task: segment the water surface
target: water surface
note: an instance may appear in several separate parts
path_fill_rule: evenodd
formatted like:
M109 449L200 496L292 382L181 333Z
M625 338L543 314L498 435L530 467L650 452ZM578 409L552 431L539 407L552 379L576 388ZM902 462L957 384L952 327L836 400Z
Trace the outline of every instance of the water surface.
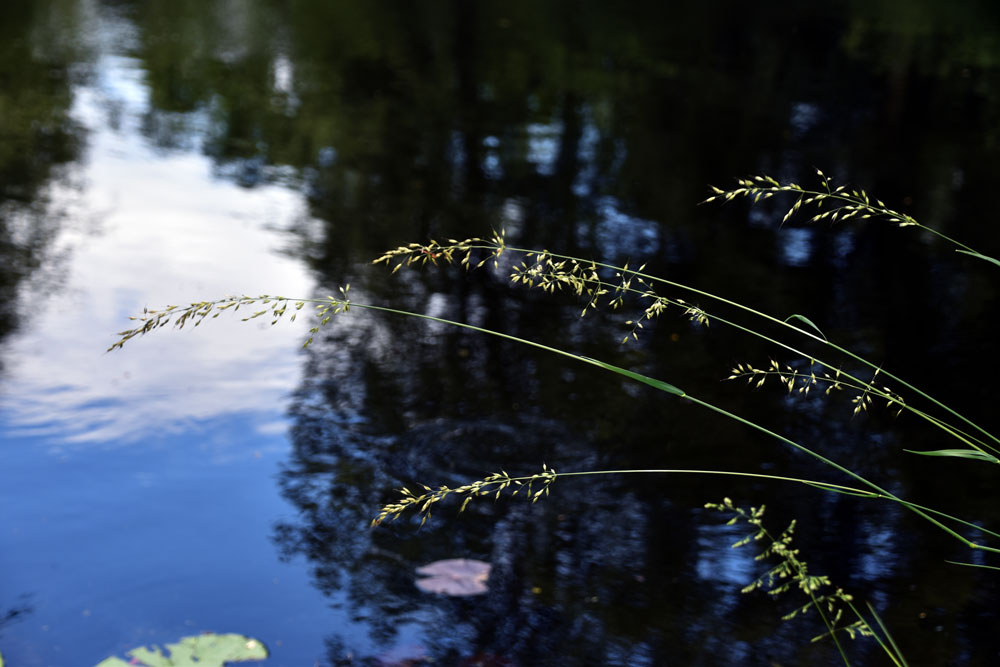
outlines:
M303 351L308 325L219 318L191 331L161 331L109 355L103 352L142 309L243 293L321 297L350 282L352 299L471 322L649 373L784 432L908 497L996 526L1000 523L987 465L911 458L901 451L941 446L921 425L880 410L852 419L850 400L796 400L719 381L736 362L763 363L778 352L718 324L702 328L672 313L622 347L626 315L596 312L581 320L575 299L523 292L490 267L467 275L441 267L391 274L370 261L386 249L413 241L487 235L503 227L510 242L618 262L645 263L658 274L747 302L776 315L805 314L830 337L917 382L997 431L987 360L996 346L997 272L929 236L876 224L782 224L779 207L698 206L714 185L754 172L814 184L814 168L861 185L931 227L998 255L992 185L1000 174L1000 17L990 3L847 2L838 7L636 4L624 10L599 3L424 3L417 5L258 0L158 3L52 0L0 8L0 573L0 650L11 665L93 665L107 655L204 631L241 632L265 641L275 664L708 665L837 664L814 619L779 620L797 601L738 593L761 569L750 551L729 548L742 534L702 505L728 496L742 504L766 504L775 531L798 518L797 540L811 567L877 608L913 665L995 665L997 578L942 562L969 556L924 523L894 508L787 485L679 475L560 479L544 503L474 501L461 516L448 504L421 528L412 520L369 529L371 518L402 484L460 484L499 469L530 475L545 463L558 469L721 468L834 479L806 458L675 398L542 352L436 324L357 310L338 318ZM468 599L429 596L414 585L415 567L454 556L491 562L488 594ZM857 664L880 664L875 645L860 640L849 649Z

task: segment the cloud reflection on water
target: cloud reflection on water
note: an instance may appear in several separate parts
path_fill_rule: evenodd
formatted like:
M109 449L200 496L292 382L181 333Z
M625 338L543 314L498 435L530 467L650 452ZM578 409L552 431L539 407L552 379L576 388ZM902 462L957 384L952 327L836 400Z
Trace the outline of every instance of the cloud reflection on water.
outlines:
M266 186L248 190L229 182L212 179L210 160L195 154L154 152L134 131L150 102L134 60L106 59L96 87L79 89L73 113L93 130L85 165L80 168L85 191L60 195L75 198L73 210L91 221L72 220L62 229L54 245L72 250L62 289L31 302L32 334L10 338L5 350L5 392L0 403L9 431L43 436L53 443L135 441L163 431L176 431L194 422L241 412L260 422L259 428L272 432L284 398L297 383L296 355L305 322L275 327L243 324L233 317L213 321L206 331L164 332L147 340L136 341L117 354L103 355L115 332L128 326L127 316L152 308L239 293L280 293L298 297L310 294L313 280L297 260L278 253L286 242L280 232L306 215L300 196L288 188ZM123 119L116 131L103 127L100 120L110 107Z

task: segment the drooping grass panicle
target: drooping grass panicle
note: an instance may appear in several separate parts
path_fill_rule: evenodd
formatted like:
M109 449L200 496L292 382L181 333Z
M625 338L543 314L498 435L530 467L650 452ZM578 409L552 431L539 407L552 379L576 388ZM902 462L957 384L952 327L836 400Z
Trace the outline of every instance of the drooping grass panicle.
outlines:
M781 222L786 223L798 213L812 208L816 210L806 222L861 220L881 220L900 227L915 227L927 232L955 246L957 251L999 265L1000 260L980 253L965 244L919 222L910 215L891 209L882 201L870 196L864 189L843 184L835 185L833 180L817 168L815 172L821 188L815 189L806 188L794 182L780 182L769 175L757 175L736 180L736 187L726 190L711 185L712 194L701 203L730 202L737 199L749 199L755 204L780 194L792 195L794 202L786 211Z
M552 467L543 465L543 472L535 475L512 478L504 471L456 488L441 486L433 488L421 484L425 492L417 496L407 489L399 490L401 497L394 502L387 504L373 522L373 526L394 519L408 511L429 509L436 503L453 493L467 494L459 511L463 511L473 497L494 495L494 501L502 497L496 491L502 491L513 483L515 487L511 495L517 495L519 485L544 479L550 485L556 478L613 475L651 474L662 475L707 475L715 477L734 477L767 480L773 482L801 484L812 488L863 499L880 500L891 500L925 517L933 516L989 537L1000 539L1000 533L989 530L976 523L964 520L932 508L914 503L882 492L823 481L756 472L737 471L714 469L677 469L665 468L574 471L557 473ZM971 547L997 553L999 550L972 542L938 522L931 521ZM534 501L543 494L529 492L528 496ZM870 486L865 479L858 477L860 481Z
M384 263L392 267L393 274L405 266L433 264L440 262L448 264L454 263L457 258L460 265L466 268L480 268L492 258L495 268L499 268L499 260L506 248L505 229L494 232L488 240L476 237L463 240L448 239L445 245L432 240L422 244L414 242L387 251L373 261L374 264ZM482 258L473 258L473 252L484 251Z
M394 502L386 504L370 524L375 527L386 521L393 521L411 509L421 517L421 527L431 516L431 511L435 504L452 495L465 496L458 511L461 513L474 498L481 496L492 496L497 501L506 491L513 498L523 491L525 497L533 503L544 495L548 495L550 486L557 476L556 471L543 463L542 473L520 477L512 477L505 471L493 473L482 479L457 487L440 486L434 488L421 484L424 492L419 495L404 487L399 490L400 497Z
M633 272L627 266L614 268L614 278L612 282L601 278L598 264L570 257L556 256L547 251L526 252L526 259L514 267L511 276L513 283L553 292L566 290L588 299L581 315L599 306L601 297L607 296L606 306L613 310L623 307L626 297L632 297L644 305L642 316L624 323L632 329L622 340L637 339L643 324L658 317L669 308L678 309L693 322L705 326L715 320L767 341L786 350L805 357L805 353L784 341L767 335L755 329L688 303L679 298L670 298L659 295L641 273L645 267L641 266ZM874 397L885 401L888 407L896 407L897 414L911 409L901 394L884 385L876 385L875 378L884 371L873 363L867 363L874 371L871 380L866 382L813 354L809 359L809 365L821 368L819 377L813 369L806 378L793 373L799 392L806 395L819 380L828 380L826 392L851 387L858 391L852 399L855 415L870 408ZM975 450L1000 450L976 437L966 433L942 419L913 408L914 412ZM807 333L821 344L836 350L842 350L820 333L820 338L787 322L794 317L810 322L802 316L793 316L780 323L800 333ZM783 382L794 378L779 374ZM758 379L761 384L767 377L762 375ZM907 388L913 389L910 384L903 382Z
M319 332L319 327L329 323L331 316L350 311L351 304L349 297L350 284L339 288L341 297L329 296L324 299L309 298L295 299L275 295L241 296L229 296L214 300L194 302L186 306L170 305L161 309L144 309L142 314L128 318L138 323L135 327L118 332L119 339L108 348L108 352L121 349L128 341L169 325L182 330L187 324L197 328L205 319L215 319L228 310L235 312L255 306L255 310L241 319L245 322L266 316L271 319L271 325L275 325L287 316L289 322L295 321L300 311L308 304L314 305L314 315L319 323L310 329L310 336L305 343L306 347L313 342L312 334Z
M636 339L643 325L671 309L703 327L716 321L766 341L803 360L782 364L774 360L765 369L739 363L728 379L744 379L757 386L776 381L792 392L807 395L814 387L829 392L847 390L854 394L855 414L867 409L876 401L917 415L964 443L970 449L918 452L938 456L961 456L1000 463L984 450L999 452L1000 438L872 362L828 340L815 324L800 314L782 319L706 291L645 272L645 265L634 269L540 250L511 247L502 229L487 239L474 238L401 246L375 259L397 271L405 266L454 263L471 270L489 263L499 272L502 258L513 283L547 292L565 291L585 300L582 315L598 308L616 309L638 305L642 313L625 323L632 328L625 340ZM800 483L832 492L899 503L970 548L1000 554L1000 549L972 541L963 532L975 531L994 539L1000 535L974 523L906 500L810 448L659 379L541 343L455 321L369 304L351 302L346 285L337 297L297 299L269 295L232 297L144 311L108 350L118 349L134 338L169 325L180 328L244 308L245 321L267 316L273 325L285 318L292 320L308 304L317 319L305 344L335 315L359 308L439 322L511 340L601 368L671 394L767 435L815 459L858 483L858 487L751 472L678 470L587 471L558 474L545 464L541 473L516 478L503 471L457 487L422 485L419 493L403 487L397 500L384 506L372 522L374 526L414 511L424 524L437 504L452 495L462 498L460 512L476 497L525 494L533 503L546 494L557 476L638 473L677 473L747 476ZM764 588L776 595L798 588L809 600L787 614L791 617L813 608L821 616L830 636L847 661L838 634L873 636L898 666L905 663L872 607L868 607L882 634L855 608L850 597L825 577L812 575L792 543L794 524L776 537L767 532L762 523L763 508L739 509L728 500L710 508L731 513L734 521L745 521L757 530L749 539L765 543L761 557L776 563L748 589ZM821 190L810 190L765 176L742 179L730 192L715 188L708 201L750 198L755 202L790 193L796 199L785 215L785 221L798 212L814 206L813 221L881 218L899 225L924 227L908 216L891 210L862 191L835 185L820 171ZM784 334L802 336L807 342L862 364L873 371L870 381L799 349ZM961 429L913 405L911 394L922 398L963 425ZM967 254L999 263L929 229ZM781 335L765 334L759 322L780 327ZM718 308L734 308L741 320L712 311ZM881 375L900 388L900 393L875 380ZM685 298L660 295L657 289L683 292ZM810 328L798 327L793 320L804 321ZM697 302L709 301L711 310Z
M805 454L859 482L877 496L899 503L971 548L1000 553L997 549L976 543L943 522L957 522L967 527L973 524L942 513L939 518L917 505L896 496L882 487L828 458L818 452L758 424L681 390L668 383L594 359L525 339L459 322L375 305L356 303L347 299L348 287L341 289L342 298L310 299L295 300L271 296L249 297L229 297L215 301L194 303L185 308L169 307L160 311L147 311L137 319L142 322L139 326L120 333L121 338L111 349L118 349L127 341L173 322L182 326L191 320L198 323L225 310L235 310L239 306L265 305L243 319L247 320L271 314L273 324L283 317L291 302L295 308L302 308L298 304L314 303L319 323L310 330L312 335L335 314L346 312L352 307L378 311L439 322L503 338L570 358L578 362L596 366L672 394L760 432Z
M553 293L565 290L587 300L580 314L602 306L615 310L621 308L629 298L638 301L643 312L636 318L624 321L630 329L621 342L637 339L644 324L658 317L669 309L675 309L694 323L707 327L713 320L763 340L797 356L808 359L827 374L837 374L862 390L854 397L855 415L871 406L873 392L901 411L911 411L972 449L1000 453L1000 439L908 382L829 340L819 331L803 328L791 322L797 318L812 323L801 315L780 319L749 307L688 286L644 273L645 265L632 269L555 253L549 251L518 248L507 245L505 233L501 229L488 240L474 238L459 242L450 240L446 246L433 241L426 244L412 243L388 252L374 261L394 264L393 272L404 266L457 261L467 268L481 266L492 259L496 268L499 256L505 252L522 257L521 261L513 264L510 275L512 283ZM965 430L940 417L912 407L900 392L876 385L842 370L842 364L826 361L819 355L807 353L787 340L765 333L754 325L723 316L680 298L661 296L653 287L657 284L693 292L794 333L867 366L908 391L927 400L969 427ZM482 255L473 260L473 252ZM979 433L973 437L968 431Z
M347 299L349 287L341 289L342 299L330 296L325 299L293 299L271 296L249 297L227 297L219 300L194 303L185 308L168 307L160 311L147 310L143 315L136 318L142 324L132 329L120 332L121 339L109 349L118 349L131 339L167 325L173 322L182 326L191 321L197 323L226 310L236 310L238 306L265 305L242 319L249 320L271 313L273 325L284 316L290 302L296 309L310 303L314 304L319 323L310 330L313 334L334 315L347 312L353 307L439 322L503 338L560 355L588 365L592 365L639 382L681 398L766 435L812 457L827 466L859 482L870 495L898 503L971 548L1000 553L1000 549L976 543L944 522L956 522L965 527L977 528L974 524L943 513L929 511L918 505L906 501L859 474L839 464L816 451L759 424L681 390L673 385L611 364L529 340L464 323L370 304L357 303ZM423 498L428 508L440 500L436 495ZM445 489L442 498L453 491Z
M825 632L813 638L814 642L829 637L834 643L846 666L850 664L840 639L843 634L853 640L859 637L873 638L885 652L895 665L904 666L907 662L875 613L879 627L875 628L855 607L852 596L839 587L834 587L828 576L811 574L807 563L792 543L796 524L794 520L779 535L773 535L764 525L765 506L744 509L735 505L730 498L725 498L722 503L706 503L705 508L731 515L726 525L745 523L752 528L752 532L733 543L732 548L740 548L752 543L762 544L761 550L754 558L758 561L769 561L771 566L740 591L745 594L760 589L775 598L796 589L807 598L806 602L793 608L781 617L786 621L815 609L825 628Z
M199 324L210 315L216 318L223 310L259 306L245 320L270 314L273 324L282 318L291 303L296 310L308 303L314 304L320 322L309 331L312 335L335 314L348 311L351 306L440 322L504 338L551 352L610 371L680 397L765 434L802 452L859 482L877 496L899 503L974 549L997 550L973 542L941 521L956 522L968 527L971 523L931 511L898 497L869 480L825 457L818 452L749 420L689 394L666 382L561 349L467 324L376 305L354 303L348 299L346 286L338 298L292 300L288 298L264 295L259 297L229 297L215 301L194 303L185 308L169 307L161 311L146 310L138 319L141 325L120 333L121 338L110 349L118 349L127 341L170 323L181 326L189 322ZM508 247L502 230L488 240L470 239L461 242L413 244L388 252L377 260L396 264L395 269L408 264L457 260L468 267L475 259L478 266L492 259L494 268L499 268L499 257L505 253L518 253L538 266L537 255L544 257L542 263L553 276L569 267L570 275L591 282L595 271L613 272L612 307L619 306L626 295L639 293L660 309L673 305L684 307L687 315L696 319L709 315L698 306L690 306L680 299L663 300L651 290L654 284L675 287L729 305L800 334L878 369L875 365L809 331L724 298L678 283L644 273L644 267L635 270L541 251ZM771 341L787 350L798 353L792 346L759 333L752 328L733 323L739 329ZM932 423L959 437L962 432L945 424L939 418L923 415ZM933 402L997 442L997 438L936 401ZM601 290L601 285L590 284L587 288ZM903 383L921 396L930 397ZM953 455L940 452L924 452L936 455ZM601 284L608 282L598 276Z
M896 408L896 417L907 407L904 398L885 385L880 386L875 383L876 373L869 382L859 382L857 378L838 369L831 373L821 369L814 369L815 363L813 359L806 370L800 370L787 363L781 364L772 358L766 368L755 367L749 363L739 363L731 371L726 380L746 379L747 383L759 389L769 382L776 381L790 393L806 396L815 388L821 389L824 395L829 395L835 391L849 390L856 392L851 401L855 406L853 414L865 411L872 405L874 397L885 402L887 408Z
M735 302L677 283L643 273L644 266L635 270L540 250L523 249L507 245L502 231L487 243L474 238L453 249L463 253L463 260L473 251L483 251L486 256L478 261L480 266L501 251L524 256L523 261L512 270L511 279L531 287L539 287L548 292L570 290L588 299L584 312L596 305L601 296L609 296L608 307L620 308L626 295L638 295L657 304L661 311L674 304L690 308L680 299L666 299L653 292L652 284L661 284L681 288L703 295L800 334L864 363L875 371L873 378L881 373L944 409L1000 444L999 439L911 385L884 371L878 366L812 332L779 319ZM584 362L596 365L686 398L692 402L762 432L811 456L862 483L882 496L898 502L972 548L993 549L975 543L912 503L907 502L861 476L813 450L759 425L662 382L602 362L563 351L553 350ZM427 261L421 257L431 254L452 260L454 253L443 252L440 245L411 244L393 251L398 266ZM869 382L853 377L856 387L861 387L861 405L871 404L871 391L880 391L902 409L909 409L909 404L891 390L879 389ZM973 440L963 438L961 430L947 424L940 418L916 411L931 423L961 440L972 449L982 449ZM720 320L796 354L807 356L787 343L768 336L750 327L714 316ZM840 368L811 356L811 362L837 372ZM696 318L709 317L702 308L695 308L685 313ZM609 282L599 274L603 271L612 273L615 281ZM949 516L941 516L946 520L957 520ZM385 255L376 261L387 260ZM851 376L840 370L842 376ZM639 287L631 285L633 279Z
M644 323L657 317L671 307L677 308L694 323L707 326L711 321L716 321L763 340L826 369L830 373L846 374L840 363L827 362L819 356L807 353L784 339L768 335L753 324L739 322L682 299L662 296L654 289L655 284L678 289L703 297L799 335L880 373L903 389L930 402L944 413L964 424L964 429L948 422L945 418L912 408L909 401L898 400L894 403L901 410L912 411L973 449L1000 452L1000 438L902 378L826 338L821 332L798 326L791 321L797 318L812 323L801 314L781 319L742 304L682 283L645 273L645 264L634 269L541 250L514 247L507 244L505 232L500 230L489 239L470 238L463 241L450 240L443 245L433 241L426 244L411 243L384 254L374 262L392 264L394 272L405 266L441 261L452 263L457 259L466 269L481 266L492 259L495 268L499 268L498 258L505 253L521 257L522 261L513 265L510 276L512 283L549 292L568 291L586 299L582 314L600 306L602 298L606 299L605 307L619 309L630 296L639 301L643 310L641 316L625 321L630 330L622 340L637 339ZM746 187L769 187L804 193L808 192L796 184L781 184L771 177L756 177L743 181L738 196L746 196ZM819 194L855 197L872 205L867 193L833 188L828 178L821 176L828 192ZM869 384L857 377L844 377L853 380L860 386ZM870 397L864 396L860 405L863 410Z
M755 367L749 363L739 363L732 369L726 380L746 379L748 385L758 389L770 382L776 382L792 394L806 396L815 388L821 389L824 395L847 390L852 392L853 416L866 411L877 401L884 403L885 408L894 410L898 418L904 411L914 414L941 429L968 447L968 450L952 450L977 452L983 455L970 457L992 462L998 459L988 452L1000 453L1000 449L969 433L956 428L943 420L907 404L902 396L887 386L876 383L878 369L867 382L860 381L857 377L838 369L832 373L816 368L815 360L800 360L807 370L802 370L786 363L781 364L772 358L766 368Z
M434 505L451 495L465 496L458 511L463 512L473 498L493 496L493 500L499 500L506 490L510 489L510 497L517 496L522 490L531 503L548 494L548 488L558 477L588 477L610 475L653 474L660 475L704 475L740 477L801 484L815 488L861 498L878 499L883 497L875 492L828 482L763 473L717 470L667 469L590 470L558 473L550 466L543 464L543 472L528 476L512 477L505 471L491 474L483 478L458 487L439 486L435 488L422 484L418 485L424 490L419 495L405 487L398 490L399 496L394 502L386 504L372 521L372 527L395 519L408 512L415 511L422 516L421 526L430 516L430 511Z

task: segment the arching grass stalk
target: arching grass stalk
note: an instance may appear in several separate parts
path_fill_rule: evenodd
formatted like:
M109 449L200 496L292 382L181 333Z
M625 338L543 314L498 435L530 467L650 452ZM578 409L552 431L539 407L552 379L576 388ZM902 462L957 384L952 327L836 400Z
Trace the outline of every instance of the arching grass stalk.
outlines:
M797 483L820 489L843 494L874 499L884 497L877 493L857 488L820 481L785 476L737 471L681 469L651 469L595 470L557 473L553 468L543 464L543 471L532 475L512 477L505 471L491 474L483 478L457 487L440 486L433 488L421 484L424 491L418 494L407 488L399 488L400 498L385 505L371 522L371 526L377 526L386 521L393 521L409 511L416 511L421 517L421 525L429 519L434 505L450 496L465 496L459 509L461 513L473 498L480 496L491 496L498 500L509 488L511 498L524 491L523 495L533 502L548 494L549 487L557 478L591 476L645 474L667 475L672 474L685 474L764 479L771 481Z
M1000 266L1000 260L983 254L935 229L925 226L909 215L889 208L880 200L871 198L863 189L840 185L833 188L833 181L817 168L815 173L820 180L822 190L807 189L793 182L782 183L767 175L759 175L737 180L738 187L728 190L712 187L713 194L702 203L717 201L729 202L739 198L752 199L754 204L778 194L792 194L797 200L784 214L782 224L789 221L800 209L813 205L818 209L829 203L831 207L827 210L811 216L809 223L827 220L832 223L839 221L880 219L900 227L913 227L933 235L956 247L956 251Z
M631 337L638 339L637 330L643 328L642 321L657 317L668 307L678 308L693 321L707 326L709 322L719 322L809 360L809 365L829 369L818 377L815 372L803 373L788 366L782 371L776 361L771 360L772 370L762 370L740 364L728 379L746 378L760 387L768 376L776 376L791 391L807 394L817 383L827 383L826 392L851 387L858 392L854 399L855 414L869 408L873 396L885 402L887 407L898 406L899 411L910 412L944 431L973 450L971 457L1000 464L996 457L986 453L987 449L1000 453L999 449L933 415L907 404L902 396L885 386L879 387L873 382L882 369L869 364L876 369L872 380L866 382L815 355L809 355L788 343L699 307L693 306L681 300L658 295L643 281L644 290L631 287L631 279L621 277L622 272L630 272L627 267L616 267L616 275L622 279L618 284L601 280L594 268L575 260L553 262L550 253L533 253L534 266L529 267L524 263L514 269L511 281L551 292L567 289L589 299L583 313L597 306L601 295L614 294L609 305L614 309L623 304L626 295L653 300L638 321L626 321L626 325L632 325ZM824 338L827 347L840 348ZM801 333L801 329L792 326L793 331ZM622 342L627 342L630 336L626 336ZM904 381L903 386L913 387Z
M219 300L195 302L185 307L169 306L161 310L145 309L143 315L130 318L141 323L134 328L119 332L120 339L109 347L108 351L122 348L126 342L172 323L179 329L190 323L197 327L207 318L217 318L222 312L255 306L265 306L242 319L248 321L267 315L273 325L283 318L291 306L292 312L289 319L293 320L306 304L313 304L319 323L309 331L313 335L335 315L349 312L351 308L377 311L446 324L494 336L563 356L578 362L594 366L628 378L686 400L767 435L811 457L853 479L882 498L898 503L971 548L1000 553L999 549L975 543L935 518L929 513L902 499L862 476L799 443L711 403L692 395L669 383L598 360L526 339L461 322L387 307L353 302L348 298L350 285L340 288L341 298L329 296L325 299L294 299L273 295L228 297ZM313 339L311 335L304 345L309 345ZM961 522L965 525L974 525L968 522Z
M626 295L653 300L638 321L626 321L626 325L632 325L631 337L638 339L637 330L643 328L642 321L653 319L670 306L679 309L694 322L706 325L710 322L720 322L809 360L809 365L829 369L818 377L814 372L802 373L787 365L783 371L772 359L772 370L761 370L740 364L728 379L744 377L760 386L768 376L776 376L790 390L806 394L818 383L827 383L826 392L851 387L858 392L854 399L855 414L868 408L874 396L884 401L888 407L898 406L899 410L910 412L944 431L981 455L975 458L996 463L1000 462L995 456L987 454L987 448L1000 454L1000 449L989 444L928 413L907 404L902 396L885 386L879 387L873 381L882 370L871 364L876 370L871 381L866 382L818 357L804 352L783 341L699 307L693 306L681 300L658 295L641 279L637 279L647 288L642 290L631 287L631 279L621 277L622 272L629 273L628 267L615 267L620 283L610 283L601 279L594 268L573 260L554 263L546 250L533 255L534 265L530 267L523 263L514 269L511 281L552 292L567 289L589 299L583 314L590 308L597 308L599 296L614 293L610 305L613 309L623 304ZM824 338L825 345L837 349L836 345ZM797 333L803 330L792 327Z
M707 503L705 508L733 514L728 526L742 520L757 528L757 533L733 543L734 548L765 539L770 542L755 559L777 558L780 562L742 589L743 594L764 588L772 597L787 592L793 584L809 598L809 602L784 615L782 620L790 620L811 608L816 610L826 629L826 633L813 638L814 642L830 636L846 666L850 664L838 634L846 634L852 639L858 636L873 638L896 666L904 667L907 663L873 608L868 605L879 626L878 631L855 606L852 597L839 588L829 590L832 586L828 577L809 574L807 564L791 546L794 522L778 537L772 536L762 524L763 506L746 511L733 505L728 497L721 504ZM513 498L521 494L533 503L548 493L550 485L559 477L636 474L697 474L765 479L771 481L798 483L838 493L869 498L879 498L878 494L861 489L819 481L775 475L734 471L675 469L606 470L560 473L543 464L542 472L531 476L512 477L505 471L494 473L482 479L457 487L440 486L434 489L422 484L423 492L418 494L405 487L399 490L400 499L384 506L377 517L372 520L372 526L396 519L409 510L417 512L421 517L421 526L429 519L435 504L452 495L465 496L459 510L460 514L474 497L491 495L496 501L506 492ZM845 625L840 624L846 608L852 612L855 620Z
M813 387L825 384L827 392L845 388L855 391L855 413L868 408L873 397L920 417L963 443L968 449L917 453L970 458L1000 464L1000 459L987 451L1000 453L999 438L918 388L828 339L812 322L800 314L781 319L715 294L643 272L644 266L634 269L549 252L508 246L501 231L489 239L450 240L446 245L413 243L386 253L375 261L394 265L394 272L407 265L455 261L471 269L473 252L487 254L477 265L492 260L497 270L503 254L517 254L524 258L511 275L513 282L547 291L571 290L588 300L583 312L600 306L603 298L612 309L623 305L627 297L649 302L640 318L625 323L632 326L631 336L667 308L679 309L694 322L706 325L715 320L809 360L810 372L772 360L766 370L739 363L728 379L745 379L758 385L774 380L805 395ZM108 350L118 349L131 339L170 324L180 328L189 323L195 326L228 310L253 309L244 321L268 315L274 325L290 311L290 321L309 303L320 321L310 329L309 346L321 326L353 307L443 323L502 338L592 365L663 391L772 437L854 480L858 486L740 471L662 469L557 473L546 465L540 474L514 478L503 472L455 488L423 486L424 491L418 494L404 488L398 500L383 507L373 526L415 509L424 523L437 503L451 494L465 495L459 512L476 496L525 493L533 502L549 492L550 485L560 476L649 473L736 476L803 484L825 491L895 502L969 547L999 554L1000 549L971 541L951 526L998 539L1000 534L935 509L909 502L814 450L659 379L541 343L455 321L387 307L351 302L346 285L339 296L322 299L293 299L277 296L241 296L144 311ZM790 546L791 528L775 539L759 522L763 508L743 511L728 502L711 508L733 512L759 529L756 539L771 541L763 554L783 559L766 577L776 572L792 577L811 600L805 607L816 608L846 664L848 660L836 634L858 632L874 637L896 665L906 664L873 607L868 608L882 635L838 588L833 594L815 594L829 582L809 574ZM958 251L1000 266L1000 262L888 208L878 200L873 204L866 193L832 185L820 171L823 190L812 191L762 175L738 181L739 187L727 192L717 188L707 201L730 201L742 197L763 201L783 192L798 196L784 217L785 221L804 207L831 205L832 209L816 214L811 221L881 218L900 227L918 227L956 246ZM680 299L659 296L652 286L665 286L740 312L822 346L873 370L872 380L865 381L777 337ZM964 424L961 428L908 403L895 390L874 384L880 374ZM844 608L849 608L858 620L846 626L838 626ZM957 564L993 569L998 567L976 563ZM614 273L614 282L603 276ZM820 366L818 377L811 367Z
M444 246L432 240L425 244L412 243L385 253L374 262L392 264L394 273L404 266L456 262L467 268L479 267L490 261L499 269L499 260L505 254L518 254L534 264L515 267L511 277L514 282L552 292L567 289L589 300L583 311L597 307L601 297L611 295L608 306L614 308L621 306L627 294L653 300L643 315L649 320L671 305L682 307L687 316L699 323L718 321L766 341L867 387L866 396L875 395L906 410L911 409L896 392L862 380L831 364L753 328L722 317L678 299L668 299L655 294L650 285L660 284L704 297L800 335L862 364L874 371L873 379L880 374L926 400L962 422L985 438L977 437L926 412L914 409L913 413L946 432L979 453L985 454L988 449L1000 454L1000 438L910 383L855 353L809 330L791 324L789 320L808 320L801 316L792 316L783 320L748 306L685 284L644 273L644 265L635 270L548 251L508 246L502 229L489 240L474 238L458 241L451 238ZM613 271L621 282L611 284L599 277L598 270ZM473 251L483 251L487 255L476 263L471 260ZM637 280L645 289L632 288L631 280ZM993 462L996 457L986 456L980 459ZM860 408L865 410L867 403L861 402Z
M705 508L733 514L728 526L742 520L757 528L757 533L735 542L734 548L765 539L770 542L755 559L778 558L780 562L741 590L745 593L764 588L772 597L787 592L793 583L809 598L809 602L784 615L782 620L788 620L815 607L826 629L826 633L813 638L814 642L830 636L845 664L850 664L838 634L847 634L851 639L860 636L873 638L894 663L901 667L906 665L906 661L870 605L870 609L879 624L883 637L854 606L852 597L839 588L828 592L831 583L828 577L809 574L807 565L791 545L794 522L778 537L772 536L761 523L765 507L742 510L727 497L721 504L706 503ZM430 517L434 505L450 495L464 496L459 512L463 511L472 499L478 496L492 496L497 500L506 490L512 498L521 493L532 503L549 492L549 486L558 477L635 474L701 474L746 477L797 483L856 496L875 498L879 495L865 490L817 481L775 475L729 471L676 469L612 470L560 473L544 465L541 474L513 478L503 471L458 487L441 486L435 489L422 485L424 492L417 494L405 487L400 490L400 499L383 507L371 525L376 526L387 520L393 520L412 508L421 515L421 526ZM855 620L845 625L840 624L846 607L854 614Z
M543 463L543 472L530 475L512 477L505 471L490 474L483 478L455 487L443 485L434 488L421 484L422 492L418 494L407 488L399 489L400 498L385 505L371 522L374 527L386 521L392 521L411 510L421 516L421 525L428 519L435 504L452 495L460 496L465 495L459 510L463 511L473 497L493 495L496 501L508 487L512 490L511 495L516 496L522 490L526 490L525 496L534 501L544 494L531 490L536 486L547 495L549 486L559 478L593 476L645 474L668 475L672 474L751 478L800 484L826 491L866 499L879 500L891 500L912 509L937 516L985 535L1000 539L1000 534L973 523L932 508L873 491L828 482L770 474L707 469L625 469L558 472ZM1000 569L991 566L977 565L990 569ZM974 565L966 563L954 563L964 565Z

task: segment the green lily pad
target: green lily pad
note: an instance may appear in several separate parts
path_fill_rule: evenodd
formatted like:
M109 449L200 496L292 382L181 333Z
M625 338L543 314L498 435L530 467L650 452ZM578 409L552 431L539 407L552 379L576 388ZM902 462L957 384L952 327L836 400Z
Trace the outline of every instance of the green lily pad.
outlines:
M96 667L133 667L138 664L147 667L224 667L227 663L264 660L268 657L267 649L260 641L235 634L221 634L206 633L200 635L182 638L179 642L165 645L169 655L165 655L158 646L136 648L126 654L133 659L130 663L116 657L110 657L100 662Z

